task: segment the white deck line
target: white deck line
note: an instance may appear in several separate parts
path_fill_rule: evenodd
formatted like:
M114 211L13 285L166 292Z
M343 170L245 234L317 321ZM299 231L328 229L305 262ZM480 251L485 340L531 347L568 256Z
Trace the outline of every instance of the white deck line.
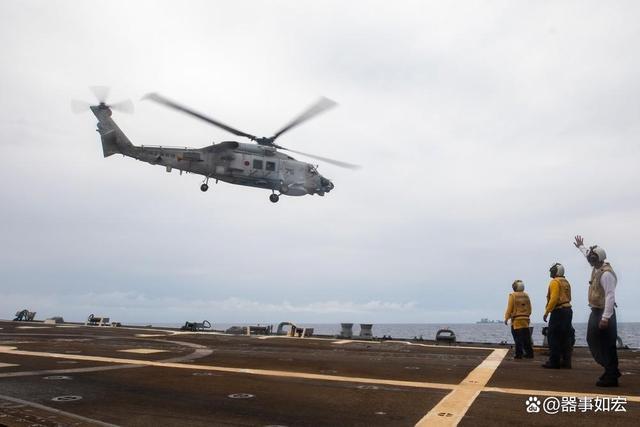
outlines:
M160 337L167 337L171 335L163 334L136 334L135 337L143 338Z
M0 368L12 367L19 366L18 364L6 363L0 362Z
M380 344L382 342L378 341L367 340L347 339L343 339L345 340L332 341L331 344L341 345L353 343L365 343L369 344L372 343Z
M0 346L0 353L60 359L115 363L122 364L195 370L214 371L247 374L251 375L307 379L314 380L357 383L386 385L418 388L451 390L457 388L456 384L435 383L397 380L342 376L273 370L242 368L238 368L180 363L142 360L83 355L13 350Z

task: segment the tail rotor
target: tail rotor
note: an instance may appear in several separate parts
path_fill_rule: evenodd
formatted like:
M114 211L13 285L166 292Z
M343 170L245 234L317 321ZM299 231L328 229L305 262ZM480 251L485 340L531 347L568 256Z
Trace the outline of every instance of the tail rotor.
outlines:
M105 109L111 109L130 114L134 112L134 107L133 103L129 98L115 103L107 104L107 99L110 92L110 88L106 86L93 86L89 88L95 97L99 104L96 106ZM79 100L72 99L70 102L71 111L76 114L88 111L92 105L88 102Z

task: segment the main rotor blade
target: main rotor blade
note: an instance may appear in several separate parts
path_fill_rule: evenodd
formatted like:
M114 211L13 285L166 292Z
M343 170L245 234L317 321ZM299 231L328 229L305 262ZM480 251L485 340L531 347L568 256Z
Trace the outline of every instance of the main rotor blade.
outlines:
M100 103L106 103L106 98L107 100L110 90L110 88L106 86L92 86L88 89L90 89Z
M153 101L166 106L172 108L190 115L227 131L235 135L249 138L252 140L258 139L255 136L238 130L204 115L179 104L156 93L151 93L144 96L143 99L149 99Z
M293 153L300 154L312 158L341 167L355 170L361 168L361 166L328 158L310 154L278 146L278 149L289 151Z
M270 139L273 141L281 135L296 126L333 107L337 105L337 103L327 98L322 97L314 104L273 135Z
M115 103L109 105L111 108L122 112L132 114L134 111L134 105L130 99L127 99L122 101Z

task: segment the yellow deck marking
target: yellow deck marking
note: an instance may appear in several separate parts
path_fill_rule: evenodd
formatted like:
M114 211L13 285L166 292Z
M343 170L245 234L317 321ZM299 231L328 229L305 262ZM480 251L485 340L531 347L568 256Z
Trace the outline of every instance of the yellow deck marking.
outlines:
M141 354L151 354L156 353L167 352L167 350L163 350L147 348L134 348L130 349L118 350L119 352L123 352Z
M640 396L617 394L588 393L582 392L559 391L547 390L522 389L491 387L486 387L481 391L486 392L493 392L509 394L513 394L531 396L552 396L561 397L565 396L578 397L620 397L618 396L626 397L627 401L636 402L640 402Z
M456 426L460 421L476 398L485 386L508 352L508 349L495 349L488 357L469 373L467 377L446 396L419 421L416 425L417 427L430 426Z
M43 357L63 359L113 363L171 368L226 372L231 373L238 373L262 376L282 377L341 382L345 382L399 386L417 388L451 390L456 388L457 384L432 383L424 382L393 380L370 378L337 376L331 375L284 371L257 369L237 368L169 362L165 362L95 356L41 352L17 350L8 350L8 347L0 347L0 353L5 353L16 355Z
M0 368L11 367L18 366L20 365L8 363L4 363L0 362Z

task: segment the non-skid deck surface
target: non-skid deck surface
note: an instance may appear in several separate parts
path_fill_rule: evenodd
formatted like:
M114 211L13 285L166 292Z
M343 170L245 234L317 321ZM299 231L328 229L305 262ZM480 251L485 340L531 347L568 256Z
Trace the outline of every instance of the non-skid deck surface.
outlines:
M270 338L180 333L171 330L122 328L52 326L42 330L38 323L0 322L0 425L181 425L278 425L282 426L391 425L494 425L498 423L524 425L596 425L604 419L611 425L635 425L640 409L640 352L620 352L622 379L618 389L600 389L593 385L600 372L585 349L576 349L573 370L546 371L540 367L545 357L539 352L533 361L514 361L506 347L441 346L403 342L366 342L323 339ZM573 396L625 396L627 412L555 414L527 413L525 401L528 397Z

